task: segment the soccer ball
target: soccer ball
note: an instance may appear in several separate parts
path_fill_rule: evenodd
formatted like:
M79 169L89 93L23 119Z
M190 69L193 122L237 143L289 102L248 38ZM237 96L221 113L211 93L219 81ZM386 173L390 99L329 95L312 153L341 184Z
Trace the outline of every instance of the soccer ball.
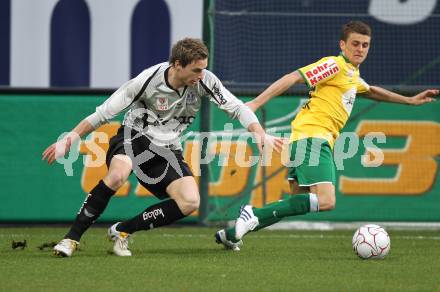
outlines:
M358 228L355 233L352 240L352 246L354 251L360 258L365 259L382 259L389 253L390 247L390 238L387 232L381 227L377 225L372 224L368 224Z

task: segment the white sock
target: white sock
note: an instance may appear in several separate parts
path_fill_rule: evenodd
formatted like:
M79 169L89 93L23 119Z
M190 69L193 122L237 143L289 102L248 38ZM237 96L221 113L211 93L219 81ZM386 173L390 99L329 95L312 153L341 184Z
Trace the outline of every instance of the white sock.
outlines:
M312 193L309 193L310 207L310 212L319 212L319 204L317 195Z

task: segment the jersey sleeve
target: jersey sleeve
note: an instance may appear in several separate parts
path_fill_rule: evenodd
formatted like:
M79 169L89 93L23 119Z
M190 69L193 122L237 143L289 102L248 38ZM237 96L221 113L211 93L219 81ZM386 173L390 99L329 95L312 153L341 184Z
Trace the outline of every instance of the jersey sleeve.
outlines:
M364 93L369 91L370 89L369 83L368 85L363 79L359 77L359 81L357 85L357 93Z
M234 119L238 119L243 127L246 128L251 124L255 122L259 123L258 119L254 113L240 100L228 90L226 89L220 81L214 74L207 70L205 70L204 78L200 82L203 91L202 94L209 97L211 102L215 104L218 108L226 112L230 118Z
M298 71L302 76L306 83L310 87L314 87L317 85L322 84L330 80L336 76L340 71L340 67L334 57L326 57L314 63L298 69Z
M140 97L145 89L143 85L147 83L146 81L159 69L158 66L154 66L143 71L136 77L130 80L125 83L116 91L102 104L97 107L95 112L86 118L93 127L96 128L103 124L108 122L120 113L125 110Z

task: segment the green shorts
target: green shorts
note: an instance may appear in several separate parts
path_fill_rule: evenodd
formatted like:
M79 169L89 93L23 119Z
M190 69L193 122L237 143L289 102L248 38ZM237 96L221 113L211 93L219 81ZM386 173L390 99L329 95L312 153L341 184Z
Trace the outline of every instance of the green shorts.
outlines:
M334 186L336 181L335 174L335 166L332 151L329 144L326 140L317 138L308 138L292 142L291 146L290 164L291 162L292 167L288 167L288 181L296 180L300 186L309 186L321 183L332 183Z

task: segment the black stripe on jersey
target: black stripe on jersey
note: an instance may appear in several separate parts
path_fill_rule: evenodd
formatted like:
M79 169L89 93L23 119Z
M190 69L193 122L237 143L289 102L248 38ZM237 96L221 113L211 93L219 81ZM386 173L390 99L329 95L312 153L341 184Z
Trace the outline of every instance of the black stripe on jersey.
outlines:
M156 69L156 70L146 81L143 85L141 89L134 99L132 103L136 102L141 96L146 89L148 85L151 81L154 76L156 75L160 68L160 65L158 69Z
M207 93L209 93L219 105L222 105L226 103L226 100L220 97L218 99L216 96L202 81L202 80L199 81L200 83Z
M146 81L143 85L141 89L130 104L124 110L131 106L134 103L138 100L146 89L149 84L154 76L155 76L158 71L159 71L160 67L159 65L159 67Z

